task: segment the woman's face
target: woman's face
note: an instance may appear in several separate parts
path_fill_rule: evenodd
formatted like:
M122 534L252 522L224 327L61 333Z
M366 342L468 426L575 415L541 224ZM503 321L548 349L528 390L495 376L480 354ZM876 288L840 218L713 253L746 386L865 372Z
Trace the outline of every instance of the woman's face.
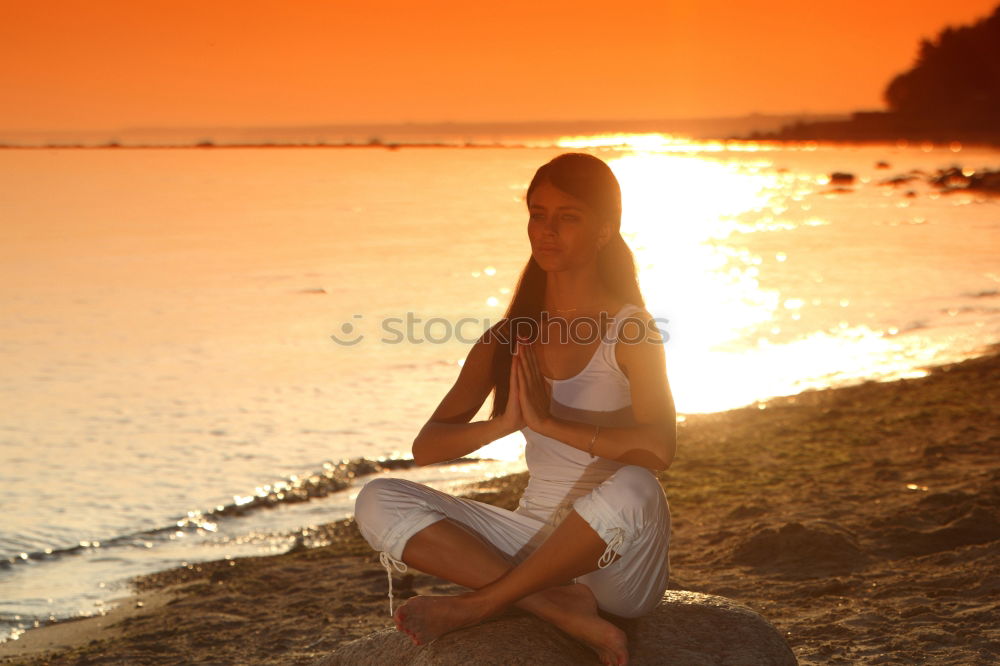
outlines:
M608 224L600 221L594 211L583 201L558 189L547 182L541 182L532 192L528 202L529 211L528 234L534 259L544 271L560 271L580 268L596 260L597 251L608 241L610 229Z

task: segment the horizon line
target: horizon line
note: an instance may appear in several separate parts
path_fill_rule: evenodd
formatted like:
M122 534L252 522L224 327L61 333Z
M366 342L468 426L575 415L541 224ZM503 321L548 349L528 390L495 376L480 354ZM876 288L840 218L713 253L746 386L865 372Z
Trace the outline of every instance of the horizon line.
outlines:
M136 125L87 129L71 128L0 128L0 133L72 132L86 132L91 133L177 130L182 131L209 130L266 130L289 129L396 128L484 127L525 127L546 125L599 124L634 124L653 123L740 120L758 118L822 117L847 116L856 111L827 112L815 111L795 112L777 112L773 113L753 112L738 115L692 116L623 119L619 118L513 120L484 121L480 120L394 121L341 122L264 125L260 124L234 124L228 125L216 124L194 125Z

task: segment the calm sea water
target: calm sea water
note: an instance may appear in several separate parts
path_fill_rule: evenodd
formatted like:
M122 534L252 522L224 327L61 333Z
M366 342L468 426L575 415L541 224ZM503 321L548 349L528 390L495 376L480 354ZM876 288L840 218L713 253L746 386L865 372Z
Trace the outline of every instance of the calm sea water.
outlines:
M123 594L128 576L194 561L282 551L311 534L301 530L348 514L362 479L308 502L285 502L304 481L342 478L339 461L407 456L412 438L451 385L472 339L500 317L528 254L523 195L534 168L565 149L593 150L609 161L622 182L625 200L623 233L635 251L649 310L666 321L668 372L680 412L716 411L817 387L922 374L927 366L975 355L1000 337L1000 205L996 199L964 192L942 194L919 178L896 188L879 183L890 176L959 164L969 170L1000 167L1000 151L892 147L732 150L716 145L679 146L645 138L628 146L602 147L593 139L540 148L81 150L0 151L0 406L0 638L52 619L98 613ZM479 452L496 461L391 472L447 487L523 468L517 437ZM831 171L851 172L856 182L841 191L828 182ZM276 508L249 511L268 494Z

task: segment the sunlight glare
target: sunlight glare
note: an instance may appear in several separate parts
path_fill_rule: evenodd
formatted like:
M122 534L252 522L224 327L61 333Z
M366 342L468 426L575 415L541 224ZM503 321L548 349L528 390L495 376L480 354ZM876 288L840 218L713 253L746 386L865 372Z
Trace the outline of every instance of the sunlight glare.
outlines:
M749 383L758 378L729 372L726 381L706 370L717 358L716 351L741 339L744 330L769 320L782 301L778 293L761 289L757 278L759 259L743 248L724 242L740 228L736 216L747 211L766 208L775 176L763 173L741 173L736 167L713 159L651 153L627 155L609 162L622 186L624 206L622 232L635 253L640 280L651 315L670 320L663 328L669 333L672 347L670 373L683 388L678 393L681 411L705 411L734 406L745 394L754 399L762 387L740 387L736 377L744 376Z
M918 365L931 362L944 347L924 342L918 347L889 326L883 331L843 319L823 331L801 326L803 310L820 304L817 299L805 300L796 292L783 293L762 286L761 280L779 267L793 264L794 254L772 247L765 253L750 251L751 235L788 233L799 226L807 228L830 224L815 216L797 224L780 217L787 209L787 201L803 195L801 183L777 171L766 159L728 161L711 147L701 153L680 154L668 138L638 140L632 136L630 146L644 146L607 161L621 183L623 195L622 233L634 252L640 282L649 312L658 319L658 328L668 335L667 365L678 411L686 413L719 411L863 377L890 379L923 375ZM592 143L578 142L580 146L611 145L610 137L591 137ZM834 301L844 309L850 305L849 298ZM824 176L812 182L822 187ZM811 278L821 283L821 274Z

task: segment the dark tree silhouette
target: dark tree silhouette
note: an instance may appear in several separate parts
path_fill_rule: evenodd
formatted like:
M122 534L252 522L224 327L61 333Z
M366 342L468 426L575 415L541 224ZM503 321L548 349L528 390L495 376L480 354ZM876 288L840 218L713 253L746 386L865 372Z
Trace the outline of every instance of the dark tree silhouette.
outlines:
M993 14L971 25L943 29L934 41L922 39L916 64L910 70L896 76L885 89L884 98L890 109L902 116L918 119L921 125L960 130L996 130L1000 123L1000 4Z

